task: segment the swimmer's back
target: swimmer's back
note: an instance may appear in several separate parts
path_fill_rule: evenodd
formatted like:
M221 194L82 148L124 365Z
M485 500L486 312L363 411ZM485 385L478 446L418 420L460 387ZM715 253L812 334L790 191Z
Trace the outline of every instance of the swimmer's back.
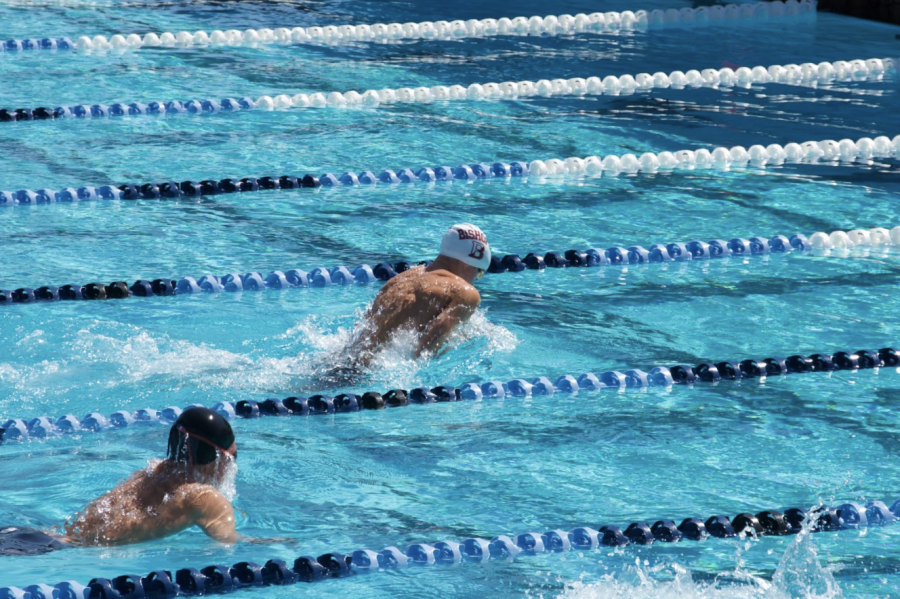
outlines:
M80 514L74 522L66 526L66 534L87 544L112 545L140 542L164 537L184 530L196 524L217 540L228 540L208 531L203 513L211 506L216 517L230 518L233 531L233 509L225 497L210 485L195 483L186 483L169 474L170 465L166 462L160 462L143 470L137 471L127 480L94 501Z
M474 287L453 273L441 269L430 271L423 266L416 266L390 279L384 286L376 298L371 310L376 311L381 303L404 301L410 303L426 300L437 301L438 304L452 301L468 303L480 304L480 296Z
M422 335L419 352L431 349L446 337L450 329L441 320L447 320L450 326L462 319L468 318L480 304L480 295L474 287L456 275L443 269L429 270L422 266L417 266L390 279L381 290L368 311L367 318L370 324L369 337L360 341L358 348L361 353L361 361L366 361L365 353L386 343L396 330L414 330ZM436 324L438 329L429 334Z

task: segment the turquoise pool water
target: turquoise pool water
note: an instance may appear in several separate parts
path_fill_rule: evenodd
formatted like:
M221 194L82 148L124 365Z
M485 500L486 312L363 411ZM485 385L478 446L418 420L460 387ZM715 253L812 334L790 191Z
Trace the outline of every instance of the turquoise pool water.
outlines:
M162 541L123 547L79 549L35 558L3 558L0 587L225 563L502 534L811 505L900 499L896 408L900 379L893 368L664 389L417 406L384 412L236 422L241 459L236 491L241 533L294 537L295 544L223 547L192 530ZM897 248L491 275L479 282L484 308L445 356L414 361L402 346L389 351L357 387L327 388L320 378L379 285L0 307L0 419L202 403L533 377L897 345ZM0 288L323 266L433 257L446 226L463 219L478 224L500 254L896 226L897 159L876 159L870 164L801 165L588 179L503 180L269 192L161 201L107 201L0 208ZM626 96L402 105L374 108L0 123L0 190L427 166L852 138L900 133L896 75L873 80L805 87L770 84L724 90L658 90ZM40 52L0 55L0 106L12 108L415 86L828 61L897 55L896 28L822 13L815 19L627 34L263 48L151 49L102 56ZM690 543L528 557L512 562L400 571L297 587L241 591L245 596L401 596L662 597L899 596L897 526L796 537ZM508 9L475 2L109 3L58 7L0 3L2 39L87 34L432 20L691 6L679 0L649 0L644 3L528 0ZM155 426L0 446L0 523L51 528L164 450L166 428Z

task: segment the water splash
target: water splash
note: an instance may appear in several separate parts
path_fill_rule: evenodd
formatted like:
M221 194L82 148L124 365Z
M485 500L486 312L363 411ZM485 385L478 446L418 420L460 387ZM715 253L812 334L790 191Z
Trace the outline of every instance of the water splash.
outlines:
M593 583L574 582L568 584L566 590L559 596L563 599L682 599L686 598L715 599L840 599L843 595L830 567L823 567L817 558L818 550L809 531L804 531L790 540L771 581L754 575L743 569L742 548L738 547L735 570L719 575L713 582L695 581L689 570L676 563L649 565L636 559L634 565L625 566L617 573L604 576L600 581ZM745 546L758 545L754 543Z
M707 599L754 599L767 597L769 583L758 579L743 585L699 582L694 580L689 571L678 565L641 566L637 559L635 565L624 567L619 573L607 576L595 583L587 584L580 582L570 583L565 591L560 597L567 599L680 599L686 598Z
M116 390L118 398L110 406L132 406L137 400L152 406L172 404L174 391L186 402L190 399L208 404L207 398L227 392L227 398L235 401L250 394L266 393L275 396L306 394L342 387L355 391L370 387L383 388L430 386L447 382L457 384L465 379L483 378L484 362L497 352L510 352L518 342L514 335L503 327L490 323L482 309L455 332L445 351L438 356L415 357L416 335L400 331L364 371L352 372L351 380L329 381L329 371L348 362L346 350L365 311L357 310L355 314L340 316L310 316L279 335L245 343L241 351L232 351L202 342L153 333L141 327L112 322L94 322L61 339L51 338L46 342L62 345L66 355L54 360L0 361L0 385L9 392L0 401L0 411L17 415L34 414L44 398L51 398L54 414L64 408L56 397L79 397Z
M221 472L221 475L217 475L213 485L228 501L233 503L237 496L236 479L238 468L236 461L222 456L217 453L216 462L216 473ZM219 470L220 460L225 460L221 470Z
M328 353L339 352L345 348L350 342L356 329L341 325L347 319L328 316L311 315L305 318L282 334L275 337L275 339L290 341L289 346L294 345L306 346L310 350L315 350ZM365 313L363 309L357 309L353 316L353 321L361 321Z
M812 523L808 522L802 531L792 541L785 552L773 577L773 587L782 593L777 597L795 597L823 599L841 597L843 593L833 575L833 569L821 566L818 559L818 549L812 538L812 534L809 529Z
M144 331L120 341L109 336L79 334L79 342L98 353L110 350L106 354L122 365L123 374L135 381L141 381L158 375L175 374L183 376L194 376L236 369L245 369L253 363L249 358L224 350L216 349L203 344L194 344L186 341L163 338L158 339Z
M514 350L519 341L515 334L502 326L491 322L487 317L488 310L484 309L478 309L469 320L461 325L457 330L456 336L450 339L458 339L460 344L468 340L480 338L486 341L486 350L491 353L498 352L509 352Z
M282 358L259 357L255 359L247 355L213 347L206 344L163 336L155 337L142 330L131 336L119 338L84 330L79 332L78 337L72 348L82 361L94 366L105 363L113 369L105 378L104 384L108 386L173 379L177 386L189 385L204 390L232 389L252 391L266 391L288 388L297 368L296 359L292 357Z
M309 349L297 355L298 376L308 379L308 386L340 387L348 385L357 387L361 384L408 388L437 385L436 376L453 382L482 371L484 362L496 353L506 353L512 351L518 343L516 336L507 329L488 320L484 309L478 309L470 319L455 329L444 348L435 355L426 353L417 357L418 335L412 330L398 330L388 343L379 350L365 369L339 368L353 362L350 347L358 335L365 333L364 310L358 310L355 315L357 323L352 329L338 325L330 319L312 316L288 330L281 338L300 338Z

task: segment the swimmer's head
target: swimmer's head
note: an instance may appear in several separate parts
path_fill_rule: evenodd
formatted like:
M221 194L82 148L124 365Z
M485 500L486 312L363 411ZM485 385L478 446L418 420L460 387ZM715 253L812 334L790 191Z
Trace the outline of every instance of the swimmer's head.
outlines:
M491 252L486 237L479 227L466 223L451 226L441 242L440 255L456 260L472 268L472 275L469 280L473 280L487 270L491 262Z
M175 422L170 430L167 456L168 460L183 463L192 467L215 463L220 454L234 461L237 456L234 433L228 421L218 413L203 407L191 407L184 410Z

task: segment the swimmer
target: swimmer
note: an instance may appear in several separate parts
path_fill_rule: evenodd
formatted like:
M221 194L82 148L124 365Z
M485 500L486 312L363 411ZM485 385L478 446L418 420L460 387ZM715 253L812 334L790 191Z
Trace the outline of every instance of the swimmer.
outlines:
M234 511L231 503L219 489L236 473L237 448L231 426L220 414L206 408L192 407L185 410L174 423L169 434L167 458L135 472L111 491L94 500L65 527L66 536L49 534L38 530L12 527L0 528L0 555L34 555L74 545L120 545L162 538L196 525L216 541L231 544L241 541L256 542L276 541L252 539L236 533Z
M219 414L207 408L192 407L185 410L174 423L169 432L167 459L135 472L125 481L109 492L95 500L66 527L67 536L84 544L111 545L134 543L165 537L195 526L219 542L233 544L239 541L254 542L272 542L286 539L253 539L236 533L233 506L220 490L236 473L237 448L233 431L227 420Z
M379 349L389 342L395 333L402 330L410 330L417 333L415 356L436 352L442 348L455 327L470 318L480 304L480 295L472 285L476 278L481 278L491 261L490 247L483 232L475 225L465 223L452 226L443 237L438 257L427 267L417 266L390 279L378 293L349 349L355 367L366 367Z

